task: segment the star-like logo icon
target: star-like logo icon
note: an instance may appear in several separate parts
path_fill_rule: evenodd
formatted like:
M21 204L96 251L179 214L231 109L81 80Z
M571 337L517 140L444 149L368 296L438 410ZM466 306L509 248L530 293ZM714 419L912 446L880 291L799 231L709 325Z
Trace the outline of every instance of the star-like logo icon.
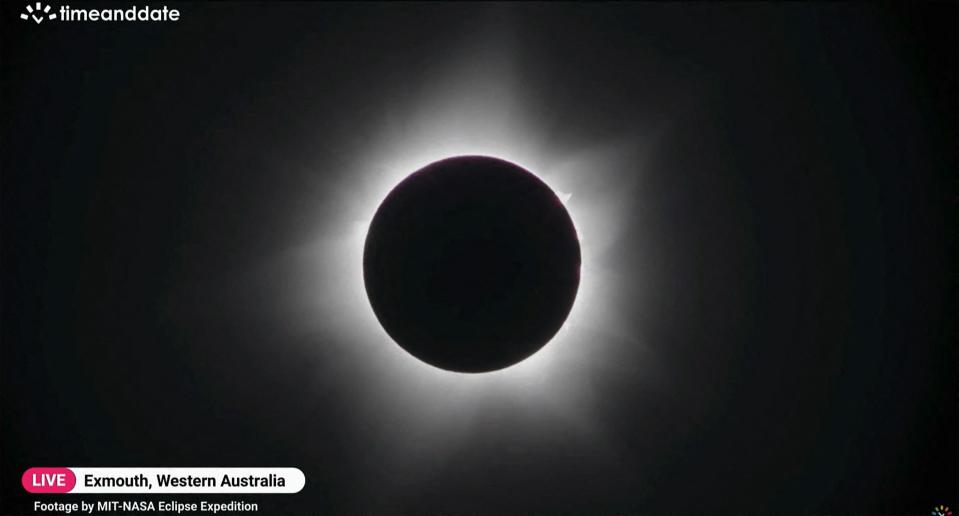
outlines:
M931 513L931 516L952 516L952 511L947 506L941 505L936 506Z
M44 5L40 2L37 2L33 5L26 5L26 12L20 14L20 18L24 20L33 20L36 24L40 24L45 18L52 20L57 18L57 13L50 13L51 7L50 5Z

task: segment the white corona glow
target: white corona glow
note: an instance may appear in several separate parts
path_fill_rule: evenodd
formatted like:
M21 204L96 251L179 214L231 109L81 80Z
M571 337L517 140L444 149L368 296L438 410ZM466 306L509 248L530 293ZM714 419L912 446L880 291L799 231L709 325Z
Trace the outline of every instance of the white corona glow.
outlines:
M538 176L554 191L563 194L562 178L552 177L545 161L528 150L510 144L507 137L487 138L485 144L478 144L470 127L463 127L461 137L442 128L450 127L450 122L438 121L435 132L421 131L419 137L422 141L403 141L383 153L382 158L371 163L370 170L377 170L378 181L371 181L361 203L366 209L365 217L354 223L354 229L347 244L352 250L349 255L358 256L352 280L358 283L353 289L362 291L365 300L363 312L366 324L376 329L386 356L407 374L422 376L424 381L435 382L435 387L445 391L452 389L477 394L492 390L500 390L513 393L526 391L547 374L549 369L555 366L558 353L568 344L563 342L569 335L568 327L577 324L586 315L579 312L588 311L582 299L593 299L593 307L603 309L596 301L589 267L590 247L578 225L576 206L570 202L566 204L580 240L583 261L577 298L565 323L549 343L536 353L524 360L505 369L477 374L467 374L443 370L420 361L395 344L376 319L365 293L362 270L362 254L368 229L379 206L393 188L412 173L431 163L454 156L477 155L496 157L516 164ZM479 112L454 113L451 118L485 121L489 117L479 118ZM430 145L427 141L446 140L444 145ZM502 134L502 131L491 131L487 134Z
M380 98L383 116L350 129L358 136L334 161L345 170L334 185L320 189L311 202L322 209L309 239L275 260L270 271L293 271L287 281L291 286L280 311L294 331L303 335L303 356L321 356L320 363L329 364L323 374L351 378L357 389L349 394L355 405L355 424L370 433L384 461L412 468L443 456L443 450L467 439L478 418L495 418L499 425L546 428L566 427L594 449L603 445L601 424L591 414L594 404L593 377L628 368L633 375L636 364L622 364L609 350L625 341L641 351L643 345L625 331L633 314L623 312L625 298L633 308L642 301L633 281L621 281L631 271L617 270L609 258L621 232L624 210L631 208L637 185L623 180L625 168L641 166L644 149L637 134L619 141L559 143L564 127L546 110L534 110L536 91L528 88L501 37L498 44L474 45L455 56L456 63L423 84L419 94ZM378 207L392 189L411 173L435 161L461 155L486 155L512 162L535 174L561 198L572 219L580 241L582 261L580 282L574 305L563 327L542 349L521 362L502 370L477 374L450 372L427 364L410 355L391 339L375 316L365 291L362 262L366 233ZM302 168L329 166L330 156L323 156L315 163L299 163ZM305 142L321 149L325 142Z

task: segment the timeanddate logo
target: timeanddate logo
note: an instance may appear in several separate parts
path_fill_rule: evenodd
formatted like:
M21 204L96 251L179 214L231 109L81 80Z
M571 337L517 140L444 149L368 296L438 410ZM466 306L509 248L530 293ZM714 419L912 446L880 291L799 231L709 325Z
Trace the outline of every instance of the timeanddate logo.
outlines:
M951 516L954 514L949 507L941 504L933 508L931 512L931 516Z
M57 19L57 12L50 13L51 6L38 2L32 5L27 5L24 12L19 15L22 20L32 21L38 24L42 23L45 19L53 20Z
M55 21L61 23L68 22L175 22L180 20L181 13L178 9L170 8L165 5L158 7L152 7L148 5L139 6L135 5L123 8L74 8L69 5L65 5L55 8L50 5L39 2L25 5L24 11L20 15L20 19L39 25L45 21Z

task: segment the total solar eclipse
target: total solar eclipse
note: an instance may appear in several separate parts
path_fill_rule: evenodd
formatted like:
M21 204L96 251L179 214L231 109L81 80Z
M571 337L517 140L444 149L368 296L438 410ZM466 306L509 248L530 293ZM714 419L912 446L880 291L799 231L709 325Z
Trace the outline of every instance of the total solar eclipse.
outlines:
M579 241L571 218L556 194L532 173L512 163L486 156L461 156L441 160L419 169L398 184L379 206L366 237L363 262L366 291L375 314L387 333L406 351L426 363L450 371L475 373L493 371L518 363L541 349L561 328L572 307L579 284L581 259Z

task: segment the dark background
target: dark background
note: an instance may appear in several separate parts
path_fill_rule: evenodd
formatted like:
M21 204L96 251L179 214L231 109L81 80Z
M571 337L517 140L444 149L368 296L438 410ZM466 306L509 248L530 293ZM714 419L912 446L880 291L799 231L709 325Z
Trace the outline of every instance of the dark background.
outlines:
M308 482L300 495L256 497L262 513L571 514L927 514L936 504L959 505L956 377L957 7L947 2L894 7L865 4L426 5L181 4L178 23L26 23L18 18L22 2L2 2L2 54L2 345L0 514L29 514L33 498L20 488L20 475L29 466L299 466ZM642 186L625 211L622 234L603 259L645 290L648 302L617 301L635 323L619 331L649 343L677 388L651 396L625 368L592 380L598 396L590 411L613 435L615 453L599 455L553 428L483 421L441 468L408 482L379 465L377 434L349 422L364 364L322 353L305 360L277 316L251 317L222 300L246 295L245 287L211 277L249 265L310 231L302 189L329 190L346 175L338 164L343 152L356 152L386 98L433 81L437 63L455 62L461 34L502 24L512 36L533 110L551 114L558 145L626 139L639 119L673 120L642 169L624 166L618 177ZM325 164L310 175L264 166L266 156L309 153ZM638 359L628 336L612 358L623 365ZM268 314L276 299L252 299L245 307ZM672 110L691 91L701 98L681 113ZM324 145L303 149L306 132L321 136ZM180 307L200 305L204 317L185 317Z

